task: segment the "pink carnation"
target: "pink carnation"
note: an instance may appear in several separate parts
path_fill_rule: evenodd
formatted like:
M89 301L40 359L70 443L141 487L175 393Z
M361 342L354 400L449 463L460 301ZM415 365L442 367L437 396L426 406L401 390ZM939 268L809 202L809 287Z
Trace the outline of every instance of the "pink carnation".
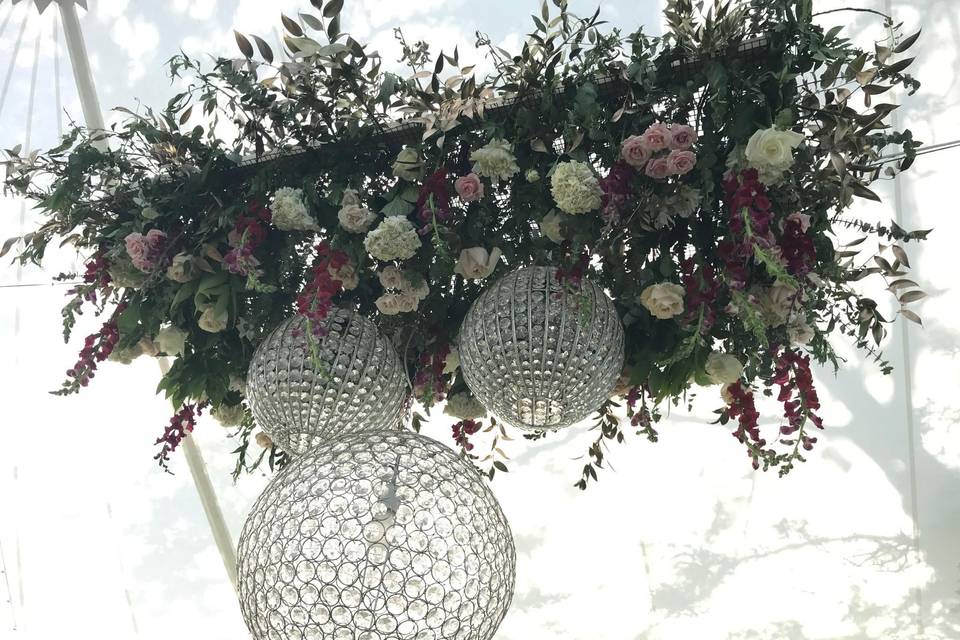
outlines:
M673 125L671 129L672 138L671 143L671 149L685 150L690 148L697 139L697 134L694 128L688 125Z
M696 164L696 154L687 150L672 150L665 159L671 173L677 175L682 175L687 173L693 169Z
M663 123L654 123L648 127L641 137L644 146L649 152L654 152L666 149L671 146L672 134L667 124Z
M628 164L635 168L640 169L646 164L650 157L650 152L645 145L643 138L640 136L630 136L623 141L621 149L621 158Z
M470 173L456 179L454 186L459 197L465 202L472 202L480 200L484 194L484 187L479 176L475 173Z
M646 165L645 170L645 174L650 177L656 179L666 179L671 173L670 165L669 165L666 157L651 160Z

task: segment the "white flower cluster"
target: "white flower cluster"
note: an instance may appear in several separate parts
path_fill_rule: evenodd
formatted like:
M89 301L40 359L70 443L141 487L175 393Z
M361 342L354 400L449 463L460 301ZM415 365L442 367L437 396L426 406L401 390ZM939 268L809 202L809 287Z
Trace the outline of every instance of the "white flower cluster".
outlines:
M750 167L757 169L759 180L765 184L770 185L775 184L780 181L784 172L791 167L794 161L793 151L805 138L802 134L791 131L785 131L774 128L756 131L749 140L744 151L745 158Z
M452 416L461 420L474 420L482 418L487 415L487 410L481 403L468 392L463 392L452 395L448 398L444 410L445 414Z
M481 176L488 177L495 186L500 180L508 180L520 170L512 153L510 145L505 139L493 139L488 144L472 153L469 159L474 162L473 172Z
M551 193L559 209L567 214L582 214L600 207L602 192L596 177L588 164L576 160L559 164L551 177Z
M226 428L237 427L242 423L245 416L245 409L242 404L232 405L222 404L211 411L211 415L218 421L221 426Z
M404 260L413 256L421 246L421 240L413 224L403 216L388 216L376 228L367 234L364 240L364 247L371 256L381 261Z
M314 231L318 229L317 225L309 213L302 197L302 190L286 187L277 190L271 202L272 222L274 226L281 230L288 231L305 231L310 230Z
M715 352L711 352L708 356L705 365L705 372L712 383L717 384L732 384L739 380L743 370L743 365L734 355Z
M429 287L423 277L418 275L412 276L393 265L388 265L379 275L381 285L388 290L375 301L379 311L385 315L392 315L416 311L420 302L429 294Z

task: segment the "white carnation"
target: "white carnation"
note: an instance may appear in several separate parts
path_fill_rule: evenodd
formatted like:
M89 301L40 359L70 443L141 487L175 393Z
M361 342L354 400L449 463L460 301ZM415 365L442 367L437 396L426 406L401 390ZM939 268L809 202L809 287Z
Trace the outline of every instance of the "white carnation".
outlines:
M494 139L482 148L475 151L471 154L470 159L474 163L473 172L481 176L488 177L495 186L500 179L507 180L520 171L515 158L511 151L510 144L504 139Z
M368 233L364 241L364 247L371 256L381 261L404 260L413 256L421 246L421 240L413 224L406 218L399 216L391 216L386 218L373 230Z
M287 231L296 231L317 230L317 225L310 215L303 201L301 189L284 187L277 190L271 202L272 222L276 228Z
M588 164L576 161L572 161L559 164L551 177L551 193L559 209L568 214L582 214L598 208L601 203L602 191L596 177Z
M453 395L448 398L444 409L444 413L462 420L474 420L485 417L487 414L486 408L475 398L469 392L462 392Z

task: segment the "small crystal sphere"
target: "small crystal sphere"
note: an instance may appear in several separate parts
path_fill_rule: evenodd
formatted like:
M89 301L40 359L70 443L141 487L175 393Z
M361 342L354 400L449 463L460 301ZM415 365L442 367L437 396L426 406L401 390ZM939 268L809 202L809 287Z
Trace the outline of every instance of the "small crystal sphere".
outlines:
M407 380L396 352L372 321L351 310L333 308L321 324L323 336L312 335L305 317L298 315L283 321L258 347L250 363L247 380L247 396L252 413L258 425L282 448L292 454L300 454L323 441L353 431L398 428L405 400Z
M581 421L598 408L610 395L622 370L624 358L624 335L622 325L613 303L599 287L584 278L578 288L557 282L555 267L525 267L510 273L485 290L470 308L461 328L459 342L460 364L466 382L475 396L504 423L526 430L558 429Z
M350 433L304 453L274 477L255 504L241 532L238 551L238 591L243 618L255 640L397 640L491 640L504 616L513 595L516 557L510 529L501 508L478 472L450 449L422 435L407 431L379 432Z

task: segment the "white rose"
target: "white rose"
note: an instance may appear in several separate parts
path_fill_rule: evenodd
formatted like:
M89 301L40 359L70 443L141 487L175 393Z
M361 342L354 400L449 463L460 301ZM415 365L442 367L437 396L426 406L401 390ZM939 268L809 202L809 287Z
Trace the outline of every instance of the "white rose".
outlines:
M379 273L379 279L382 286L386 289L400 290L403 287L405 280L403 275L399 268L394 265L388 265Z
M480 176L489 177L493 185L497 185L500 180L508 180L520 170L512 153L510 144L504 139L494 139L480 149L476 150L471 154L470 159L474 163L472 171Z
M414 277L406 274L403 277L402 292L406 295L415 298L418 302L423 299L428 295L430 290L425 278L416 273Z
M338 220L342 228L351 233L365 233L377 217L373 212L366 208L355 204L349 204L342 207L338 212Z
M553 242L558 244L562 243L565 239L562 232L561 224L565 216L554 210L547 214L540 223L540 230L543 235Z
M239 426L243 421L246 411L241 403L236 405L221 405L211 411L211 415L219 422L221 426L227 428Z
M408 313L416 311L418 307L420 299L408 293L401 293L399 296L399 309L401 313Z
M596 177L588 164L577 161L561 162L555 169L551 177L551 193L559 209L568 214L582 214L600 207L603 193Z
M683 312L684 306L684 288L678 284L670 283L658 283L649 286L641 293L640 302L652 315L661 320L673 318Z
M402 294L386 293L376 299L375 304L380 312L385 315L395 315L401 312L405 303Z
M460 251L459 258L454 268L455 273L462 275L465 279L480 280L489 276L494 270L501 256L501 250L495 246L488 254L486 249L482 247L475 247Z
M786 332L788 338L793 345L806 345L814 338L815 334L814 328L808 324L801 318L797 318L787 325Z
M778 281L758 295L759 302L764 320L771 327L776 327L785 323L793 304L796 290L792 287Z
M401 216L389 216L380 222L378 226L367 234L364 240L364 247L371 256L381 261L404 260L413 256L421 246L421 240L413 224L407 219Z
M485 417L487 414L486 408L474 397L468 392L462 392L453 395L448 398L444 409L444 413L462 420L474 420Z
M216 333L222 331L227 328L229 317L228 311L224 310L218 314L214 306L209 306L202 312L197 324L205 331L212 333Z
M171 265L167 269L166 274L169 279L179 283L186 283L199 277L201 271L199 261L199 259L186 253L180 253L173 257Z
M734 355L712 352L708 356L705 366L705 372L712 382L716 384L733 383L739 380L743 369L743 365Z
M160 329L155 339L155 343L161 352L169 356L174 356L182 354L184 350L187 333L174 325L170 325Z
M782 173L788 169L793 163L793 151L805 138L802 134L791 131L785 131L771 128L756 131L749 140L745 149L745 157L749 165L759 171L761 181L767 183L776 182Z
M411 182L418 180L421 177L423 166L417 150L412 148L405 148L399 152L395 161L392 166L393 174L399 178Z

